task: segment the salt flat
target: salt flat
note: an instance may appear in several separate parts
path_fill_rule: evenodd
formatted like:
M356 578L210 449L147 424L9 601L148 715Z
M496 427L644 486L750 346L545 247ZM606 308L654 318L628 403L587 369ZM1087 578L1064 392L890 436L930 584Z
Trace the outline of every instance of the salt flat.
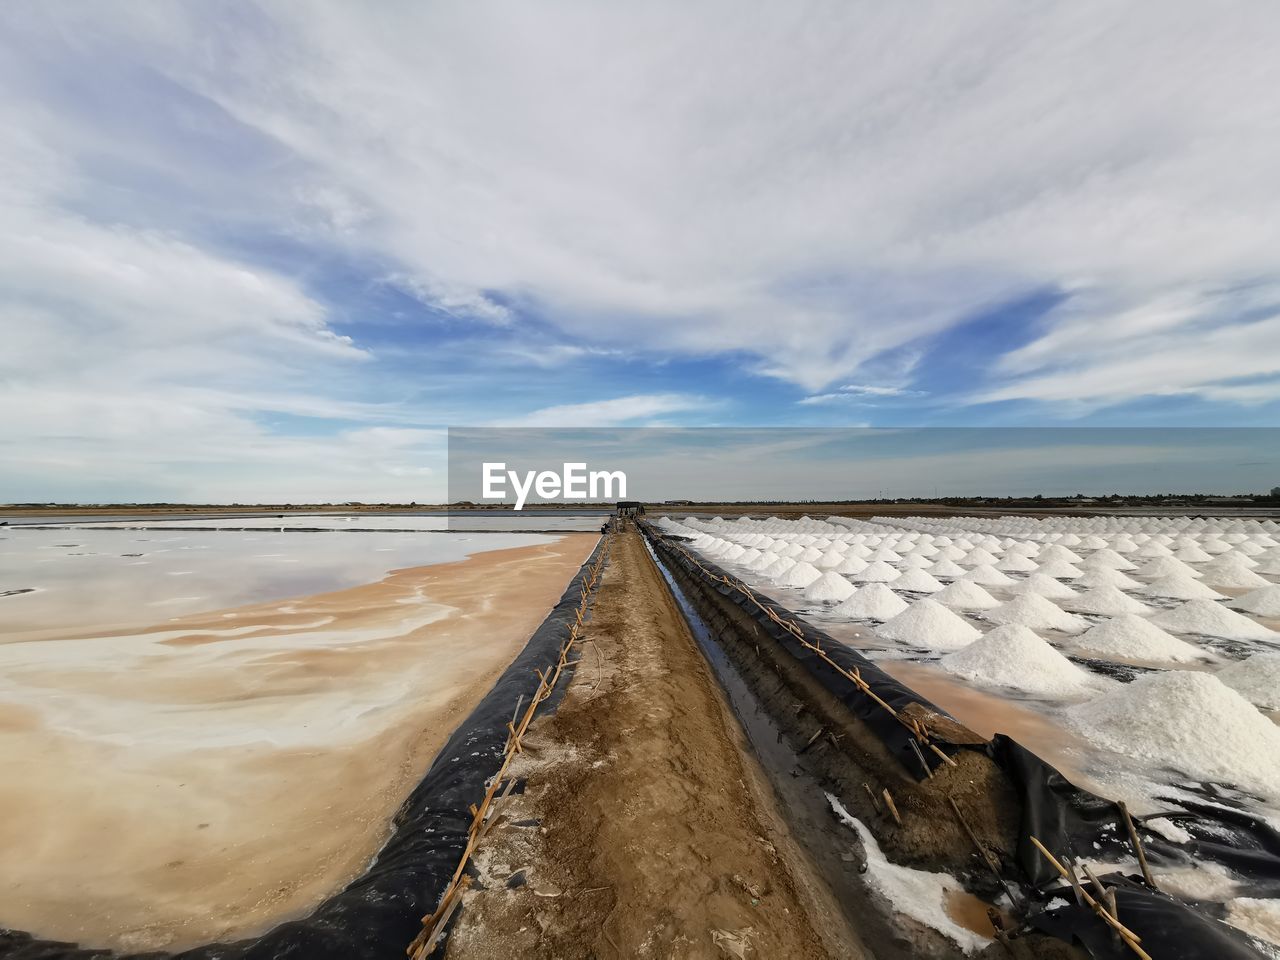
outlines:
M47 936L124 949L169 948L252 934L305 911L359 874L387 836L390 818L449 734L540 623L596 540L590 535L543 536L423 534L286 534L281 542L226 532L147 542L148 565L131 566L108 531L59 532L52 544L8 536L4 576L23 570L40 591L0 598L5 616L0 627L0 748L8 769L0 790L0 923ZM170 617L166 598L188 595L194 611ZM27 565L44 551L50 562Z

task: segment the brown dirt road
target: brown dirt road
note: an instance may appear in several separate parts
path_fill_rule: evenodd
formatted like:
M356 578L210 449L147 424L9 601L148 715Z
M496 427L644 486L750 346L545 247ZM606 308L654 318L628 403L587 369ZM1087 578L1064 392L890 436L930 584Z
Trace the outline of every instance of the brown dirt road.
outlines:
M868 955L783 825L773 795L691 634L637 533L616 535L574 679L559 710L534 723L516 770L528 783L475 859L480 882L469 892L446 949L450 960L510 956L565 959L598 957L729 958L735 957L856 958Z

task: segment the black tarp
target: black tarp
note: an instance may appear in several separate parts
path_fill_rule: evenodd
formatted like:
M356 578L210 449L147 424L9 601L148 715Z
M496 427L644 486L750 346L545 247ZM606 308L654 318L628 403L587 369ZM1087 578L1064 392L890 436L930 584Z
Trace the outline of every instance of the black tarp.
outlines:
M1128 879L1109 876L1102 879L1105 885L1115 891L1117 912L1122 924L1141 939L1141 947L1155 960L1263 960L1267 957L1247 934L1171 897L1148 889ZM1081 946L1096 960L1133 960L1135 955L1109 926L1099 919L1089 907L1072 904L1044 913L1034 919L1033 925L1041 931Z
M740 607L829 693L844 704L851 713L870 727L881 741L914 777L922 777L919 760L911 746L912 735L899 721L863 693L812 649L760 611L761 605L797 626L808 643L820 646L828 658L844 670L856 670L880 698L897 710L916 703L946 718L950 715L886 673L875 663L796 616L793 612L760 594L754 594L754 602L740 590L712 580L711 585L722 595ZM678 564L696 574L698 568L683 551L666 542L666 538L652 537L659 554L665 562ZM697 563L716 577L727 575L719 567L700 559ZM929 753L926 758L933 767L943 762Z
M402 955L421 928L421 917L434 910L465 849L472 816L467 807L480 801L501 764L509 722L521 697L527 706L540 683L534 671L555 663L580 601L582 583L603 546L603 539L525 647L467 719L458 727L394 818L394 831L366 873L317 907L307 918L283 923L260 937L232 943L206 945L176 954L152 953L123 955L35 938L20 931L0 931L1 960L83 960L112 957L122 960L154 960L165 956L177 960L384 960ZM572 667L566 667L552 696L539 710L553 711L572 677Z

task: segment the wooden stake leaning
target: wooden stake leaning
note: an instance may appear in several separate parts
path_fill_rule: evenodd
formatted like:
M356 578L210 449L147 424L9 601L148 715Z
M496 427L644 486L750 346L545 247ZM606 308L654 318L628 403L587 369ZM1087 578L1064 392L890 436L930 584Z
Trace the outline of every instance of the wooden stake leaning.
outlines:
M1124 801L1119 801L1117 805L1125 823L1132 843L1136 852L1145 883L1152 890L1158 889L1151 875L1147 861L1144 848L1135 826Z
M1014 893L1001 874L998 862L988 848L979 839L960 809L954 797L948 795L947 800L962 827L980 856L1003 889L1010 902L1011 907L1016 907L1019 902Z
M1050 853L1036 837L1031 836L1030 840L1061 876L1073 884L1076 891L1091 908L1106 922L1113 927L1130 949L1145 960L1151 960L1150 956L1140 947L1141 939L1126 927L1100 903L1096 900L1075 880L1073 875Z
M888 788L883 788L883 795L886 805L898 825L902 826L902 820L891 794Z

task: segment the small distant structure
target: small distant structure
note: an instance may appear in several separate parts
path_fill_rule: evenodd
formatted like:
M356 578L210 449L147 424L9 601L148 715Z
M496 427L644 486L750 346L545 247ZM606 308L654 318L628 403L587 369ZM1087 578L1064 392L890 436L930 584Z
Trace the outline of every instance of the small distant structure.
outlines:
M644 515L645 511L643 503L636 501L617 501L615 511L615 516L620 517L628 517L632 518Z
M675 499L673 500L668 500L663 503L668 506L692 506L695 501L684 499Z

